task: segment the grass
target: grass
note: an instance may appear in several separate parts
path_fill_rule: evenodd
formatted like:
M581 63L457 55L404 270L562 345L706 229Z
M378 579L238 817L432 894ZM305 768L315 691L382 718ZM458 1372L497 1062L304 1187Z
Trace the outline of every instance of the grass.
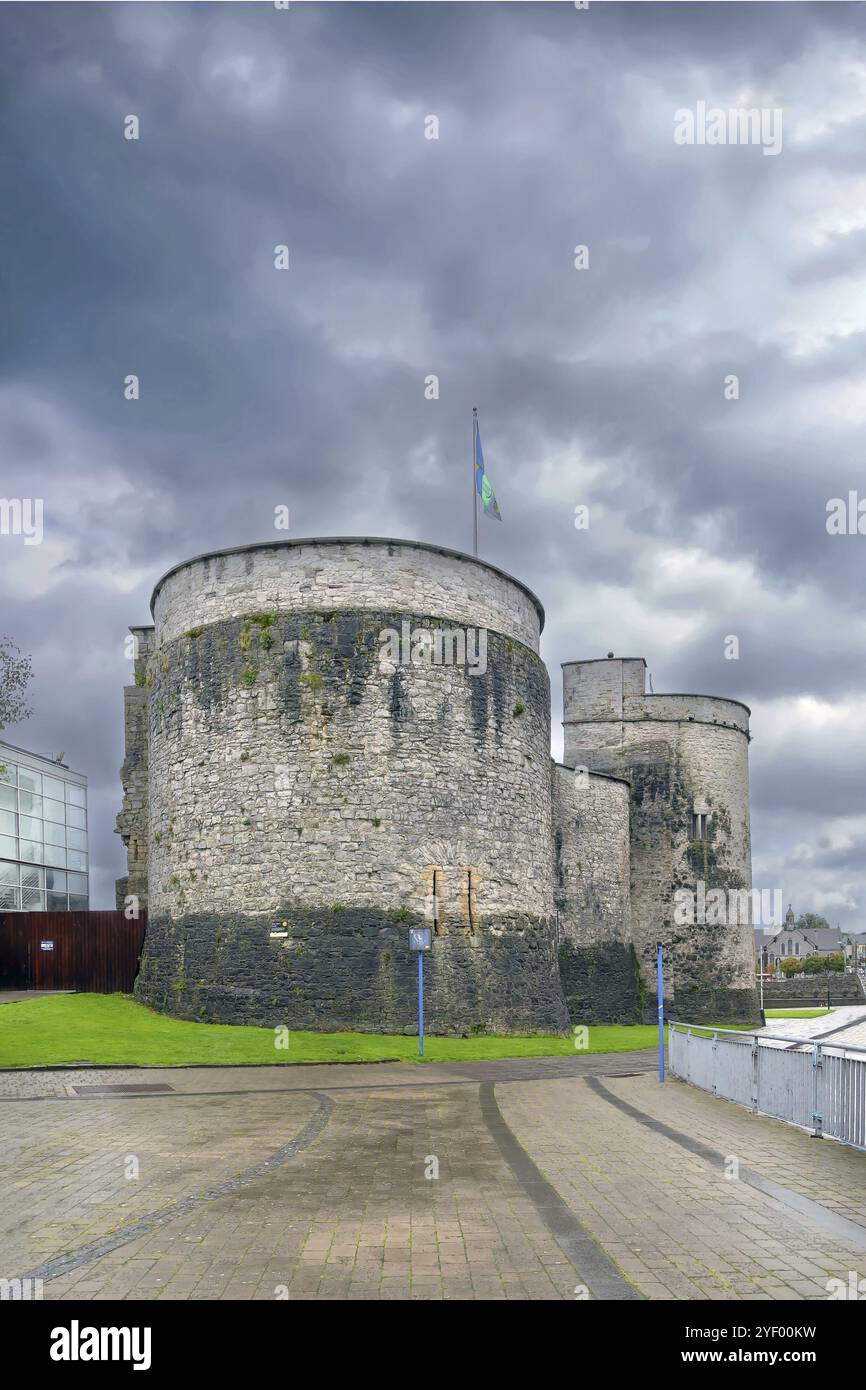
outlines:
M291 1031L288 1049L276 1049L273 1028L198 1023L171 1018L148 1009L125 995L74 994L53 996L0 1005L0 1068L81 1063L163 1066L201 1064L221 1065L394 1060L418 1063L418 1040L414 1036ZM452 1062L509 1057L564 1056L575 1054L572 1036L544 1035L499 1037L442 1038L426 1036L424 1062ZM589 1053L629 1052L657 1046L657 1029L652 1026L593 1026L589 1030Z
M754 1026L748 1025L739 1025L729 1022L719 1024L708 1024L703 1027L699 1027L695 1025L691 1025L693 1034L703 1037L712 1037L714 1035L712 1030L717 1029L723 1033L738 1032L751 1033L761 1026L759 1025Z
M769 1009L765 1010L765 1015L767 1019L800 1018L809 1018L822 1017L834 1011L825 1007L826 1008L812 1008L792 1009L788 1010L782 1009Z

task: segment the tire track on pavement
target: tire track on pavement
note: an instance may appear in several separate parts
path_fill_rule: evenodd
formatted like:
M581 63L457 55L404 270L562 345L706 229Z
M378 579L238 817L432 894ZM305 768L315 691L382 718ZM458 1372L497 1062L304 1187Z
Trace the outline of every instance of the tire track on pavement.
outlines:
M844 1217L819 1203L796 1192L740 1163L738 1170L738 1178L756 1190L782 1203L836 1238L844 1241L858 1251L866 1251L866 1227ZM696 1139L675 1129L618 1097L596 1078L587 1078L586 1083L594 1092L617 1109L642 1125L710 1164L722 1173L727 1156Z
M496 1101L493 1081L482 1082L479 1089L482 1113L505 1161L541 1216L547 1227L574 1268L577 1276L595 1299L623 1301L643 1301L644 1296L626 1279L617 1266L544 1175L518 1140L504 1119Z
M110 1252L183 1216L200 1205L232 1194L255 1181L270 1174L315 1142L326 1126L334 1109L335 1102L322 1093L296 1091L292 1094L307 1094L318 1102L319 1109L295 1137L268 1158L215 1186L189 1196L137 1219L77 1249L53 1257L22 1275L21 1279L39 1279L45 1283L99 1259Z

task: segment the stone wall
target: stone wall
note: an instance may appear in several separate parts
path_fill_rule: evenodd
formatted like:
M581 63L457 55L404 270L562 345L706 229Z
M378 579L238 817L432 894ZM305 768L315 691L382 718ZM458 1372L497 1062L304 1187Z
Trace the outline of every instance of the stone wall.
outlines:
M804 1000L819 1007L826 1004L828 987L832 1004L866 1004L863 989L856 975L832 971L819 974L804 975L784 980L765 981L763 989L765 1008L783 1007L795 1000Z
M149 919L138 997L184 1016L374 1030L410 1025L416 1009L406 939L410 922L436 922L428 972L429 1013L439 1030L551 1031L568 1023L558 977L553 914L548 675L535 649L541 614L522 587L491 571L492 608L507 631L486 630L486 671L474 673L465 665L402 664L383 658L382 631L441 631L457 619L443 608L336 607L360 590L355 541L256 549L226 559L223 593L215 559L183 566L157 588L157 642L149 666ZM369 604L384 587L419 594L418 556L432 567L424 601L454 602L459 617L484 618L478 599L453 600L462 578L486 567L421 547L363 546ZM278 594L322 607L268 608ZM270 937L277 920L288 935Z
M430 920L369 908L300 908L292 901L274 914L274 921L287 923L288 936L270 936L271 921L232 912L187 914L179 918L160 917L149 921L137 997L159 1009L188 1019L322 1031L417 1032L417 956L408 949L408 926L414 921L428 925ZM482 924L473 932L450 929L447 936L438 935L425 958L425 1029L436 1035L561 1031L567 1024L559 980L554 937L547 924L516 913Z
M486 674L474 676L461 667L383 667L378 656L380 631L401 626L403 613L309 613L248 621L228 619L159 647L151 674L149 885L152 911L184 912L203 895L214 908L270 913L289 895L304 904L344 901L425 912L435 885L442 923L516 909L547 917L551 910L548 679L543 663L524 646L489 632ZM437 620L415 614L416 628Z
M124 722L125 756L120 772L123 791L122 806L116 820L116 832L120 834L127 852L128 869L126 875L116 881L116 907L123 909L127 895L138 897L140 909L146 909L148 902L148 770L149 704L146 684L148 664L152 653L154 629L149 626L129 629L136 642L133 666L135 683L124 688Z
M640 977L631 943L629 785L626 780L574 770L552 763L552 795L554 838L554 899L558 915L560 970L566 1002L572 1024L636 1022L640 1011Z
M176 639L194 624L207 625L229 618L239 618L254 610L289 612L398 611L408 614L434 614L456 623L499 631L537 651L545 614L539 600L522 584L491 565L454 551L422 543L357 538L287 541L218 552L187 561L167 573L155 586L151 607L160 644Z
M570 663L564 667L565 763L627 776L631 784L631 904L632 934L648 998L655 993L655 950L660 939L664 946L670 1006L681 1019L758 1021L751 920L683 923L676 921L674 893L681 889L732 890L752 888L748 792L748 710L737 702L705 696L643 695L644 661L610 659L602 662ZM698 805L707 813L707 839L692 840L692 812Z

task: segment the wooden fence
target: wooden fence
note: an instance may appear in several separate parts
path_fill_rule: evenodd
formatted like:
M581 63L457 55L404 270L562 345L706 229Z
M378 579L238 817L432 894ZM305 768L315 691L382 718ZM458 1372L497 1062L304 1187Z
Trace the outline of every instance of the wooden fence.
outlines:
M137 971L146 923L146 914L142 913L137 920L128 920L121 911L70 911L66 912L0 912L0 990L70 990L94 992L131 992Z

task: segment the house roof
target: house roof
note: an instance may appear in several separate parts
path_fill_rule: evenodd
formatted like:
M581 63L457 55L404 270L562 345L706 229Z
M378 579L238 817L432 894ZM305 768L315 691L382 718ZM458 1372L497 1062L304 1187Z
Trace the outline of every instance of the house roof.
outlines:
M755 933L756 945L759 947L767 946L773 943L777 938L778 933L768 928L755 928Z
M842 942L842 934L839 928L816 928L801 931L804 937L819 950L828 950L841 948Z

